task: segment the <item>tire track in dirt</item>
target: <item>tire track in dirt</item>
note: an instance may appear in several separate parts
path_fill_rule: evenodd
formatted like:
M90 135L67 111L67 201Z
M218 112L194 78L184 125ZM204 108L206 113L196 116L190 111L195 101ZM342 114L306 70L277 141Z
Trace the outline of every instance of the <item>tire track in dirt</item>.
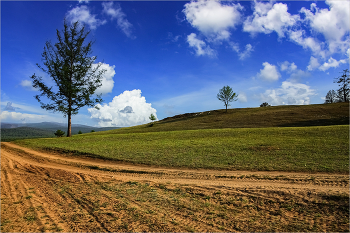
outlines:
M279 187L284 188L306 189L310 190L327 191L331 189L336 192L348 192L349 182L349 176L339 174L309 173L273 172L263 171L258 172L244 171L220 171L206 170L176 169L172 168L168 169L133 165L101 160L97 159L87 158L62 157L57 155L39 152L10 143L1 143L7 147L18 149L23 151L36 159L40 159L40 163L35 165L59 168L76 172L78 171L87 174L87 167L89 171L88 174L101 175L109 175L124 180L137 180L142 181L153 180L157 182L171 182L181 184L186 184L208 186L244 187L248 188L257 186L269 188ZM94 167L93 170L88 168ZM59 167L57 164L61 164Z
M230 171L196 170L190 169L158 168L125 164L88 158L79 158L39 152L10 143L2 143L1 152L1 216L5 221L1 228L11 225L12 229L8 228L7 231L62 231L66 232L87 231L149 231L246 231L250 223L243 214L236 218L244 221L231 224L220 210L205 210L206 206L224 205L230 211L237 207L242 213L248 213L245 209L253 208L251 202L255 200L256 204L253 210L259 210L270 216L281 215L279 207L270 210L265 206L260 206L260 200L273 206L288 203L292 200L299 200L299 206L312 204L316 201L322 200L321 196L325 193L329 196L343 194L349 195L349 175L338 174L270 172ZM116 199L116 189L111 191L108 187L109 182L121 184L130 184L130 188L121 186L125 188L125 194L123 198ZM311 228L315 231L320 229L337 230L338 228L328 228L326 224L323 228ZM136 188L140 189L146 185L147 193L138 192ZM158 196L153 198L152 193L153 188L158 190ZM275 217L270 218L263 221L269 224ZM102 189L88 189L95 186L101 185ZM141 182L132 189L133 182ZM216 193L221 193L222 197L215 197ZM288 221L288 217L283 217L283 221ZM101 207L102 203L107 203L105 207ZM176 190L180 188L181 196ZM215 220L216 215L222 217L217 217L220 221ZM310 221L313 225L317 219ZM189 196L193 198L194 202L190 201ZM107 185L106 191L102 185ZM253 215L253 219L260 215Z
M16 222L27 222L27 224L17 224L23 228L16 228L12 230L17 231L26 232L33 228L37 231L44 231L48 227L45 225L51 225L51 230L68 230L64 223L60 223L56 220L60 219L50 208L51 206L45 196L37 186L35 175L45 179L45 175L40 172L40 167L36 167L31 165L12 160L11 155L6 151L2 150L1 163L1 169L6 175L2 177L2 188L6 188L0 193L5 196L9 196L11 200L8 201L8 204L14 204L15 210L8 209L9 213Z

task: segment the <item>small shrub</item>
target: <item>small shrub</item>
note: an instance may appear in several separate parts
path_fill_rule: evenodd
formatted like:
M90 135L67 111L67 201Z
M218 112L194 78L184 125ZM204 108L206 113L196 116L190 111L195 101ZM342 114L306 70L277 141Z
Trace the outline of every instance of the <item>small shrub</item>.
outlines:
M265 102L261 104L260 107L266 107L271 106L266 102Z
M78 134L82 134L81 130L79 130Z
M54 134L58 137L62 137L65 133L65 132L61 130L57 130Z
M149 124L149 127L151 127L155 124L154 123L153 121L157 119L156 118L152 113L149 118L152 122Z

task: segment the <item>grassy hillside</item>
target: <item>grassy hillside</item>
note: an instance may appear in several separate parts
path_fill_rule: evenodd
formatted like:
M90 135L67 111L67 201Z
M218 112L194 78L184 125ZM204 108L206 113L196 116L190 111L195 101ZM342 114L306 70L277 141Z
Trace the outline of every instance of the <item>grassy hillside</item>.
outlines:
M98 134L122 133L153 132L180 130L213 129L230 128L255 128L278 127L295 127L316 126L339 125L349 125L349 103L336 103L334 104L302 105L290 106L278 106L251 108L233 109L229 109L227 114L224 110L217 110L198 113L189 113L167 118L157 122L152 128L146 125L124 128L116 130L102 132Z
M186 114L162 120L158 122L152 127L144 125L108 131L76 135L71 138L45 139L39 139L16 141L20 144L43 150L49 150L81 156L81 155L126 162L159 166L238 170L269 170L315 172L332 172L349 173L349 103L303 106L287 106L247 109L232 109L227 114L222 110L208 112L200 114Z
M338 172L345 173L349 171L349 135L348 126L339 126L266 128L216 129L210 129L140 133L110 134L99 135L85 134L75 136L71 138L23 140L17 143L30 147L61 152L126 162L159 166L238 170L270 170L316 172Z

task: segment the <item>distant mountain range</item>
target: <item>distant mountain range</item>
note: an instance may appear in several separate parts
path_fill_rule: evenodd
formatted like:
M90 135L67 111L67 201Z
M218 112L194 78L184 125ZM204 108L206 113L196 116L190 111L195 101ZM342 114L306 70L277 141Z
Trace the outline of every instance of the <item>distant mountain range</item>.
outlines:
M56 132L58 129L67 132L67 124L60 123L54 122L30 123L11 123L1 122L1 141L10 141L18 139L30 138L51 137L55 137L54 132ZM76 124L72 124L72 135L76 134L80 131L83 133L88 133L93 130L96 132L100 131L104 131L121 128L122 127L95 127L84 125Z

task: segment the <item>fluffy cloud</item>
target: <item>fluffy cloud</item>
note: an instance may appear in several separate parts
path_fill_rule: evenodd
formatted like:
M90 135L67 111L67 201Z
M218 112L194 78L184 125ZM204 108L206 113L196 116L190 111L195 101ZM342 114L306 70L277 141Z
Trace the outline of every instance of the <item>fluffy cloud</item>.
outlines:
M329 50L331 54L339 50L343 52L349 48L350 14L349 1L329 1L329 0L325 3L329 5L329 9L318 9L315 3L311 3L311 11L302 7L301 12L305 14L305 20L309 22L312 29L317 32L321 33L325 38L329 46Z
M88 110L91 115L91 118L98 120L98 124L102 127L115 126L131 126L143 124L150 122L149 117L153 113L156 117L156 109L152 108L150 103L146 103L146 98L141 96L141 90L133 90L131 91L125 91L121 94L119 96L115 96L111 103L101 105L99 104L96 106L100 109L98 110L95 108L89 108Z
M261 95L261 101L263 102L267 102L272 105L306 105L310 104L310 96L314 95L315 93L313 89L312 89L308 86L304 84L298 83L293 83L288 81L284 81L279 89L266 90L264 94Z
M80 5L82 6L78 6L69 11L68 11L66 16L68 21L69 21L72 23L77 21L87 24L91 29L95 29L99 26L104 24L106 23L105 19L104 21L97 19L96 20L96 15L94 15L90 14L90 11L86 5Z
M127 37L135 39L133 38L135 38L132 34L132 25L126 18L126 16L124 12L122 12L122 10L119 4L117 4L113 5L113 2L104 2L102 3L103 9L103 13L111 17L112 20L115 19L117 20L117 24L118 26L123 32Z
M114 82L113 78L115 74L115 69L114 71L115 66L110 66L109 64L103 63L98 63L98 64L94 64L92 65L92 69L96 68L99 64L100 65L100 70L104 69L106 72L102 74L102 86L97 89L95 93L104 95L111 92L114 86Z
M281 71L293 72L294 71L298 68L297 67L294 62L292 63L288 63L290 62L286 61L284 62L280 65Z
M298 82L302 77L306 77L310 74L302 70L298 69L294 62L292 63L285 61L280 66L281 71L284 71L291 75L290 76L289 81L296 82Z
M329 69L330 68L334 68L338 67L341 63L346 63L346 60L345 59L341 60L338 61L334 59L331 57L329 60L319 67L320 70L325 71Z
M208 46L207 46L205 42L199 39L197 39L197 35L195 33L191 33L191 34L187 36L187 42L189 43L190 47L192 47L195 49L196 53L197 56L206 55L211 57L215 57L215 51Z
M306 49L310 49L315 55L320 56L324 58L326 55L326 53L323 48L323 43L321 43L314 39L315 38L305 36L305 31L301 30L298 30L294 31L289 31L289 39L300 45L304 48Z
M268 34L274 31L278 34L279 37L284 37L285 32L291 27L296 24L299 19L299 15L291 15L287 12L288 8L286 4L278 3L274 4L271 2L266 3L262 2L258 2L254 1L254 12L252 16L250 16L244 21L243 28L244 31L249 32L253 34L259 33L263 33Z
M240 4L228 4L224 5L219 2L221 1L203 0L193 1L189 3L185 4L185 9L182 11L185 15L187 20L192 26L196 28L205 35L210 38L216 40L224 40L230 38L229 28L234 28L240 21L241 15L239 10L243 9Z
M268 62L264 62L263 64L264 68L260 70L259 74L258 72L258 77L259 77L265 80L270 81L275 81L279 79L281 75L280 74L277 70L277 67L274 65L269 64Z
M309 62L309 66L308 64L307 69L311 71L311 70L315 70L314 69L319 67L320 65L317 58L316 58L312 56L311 57Z

